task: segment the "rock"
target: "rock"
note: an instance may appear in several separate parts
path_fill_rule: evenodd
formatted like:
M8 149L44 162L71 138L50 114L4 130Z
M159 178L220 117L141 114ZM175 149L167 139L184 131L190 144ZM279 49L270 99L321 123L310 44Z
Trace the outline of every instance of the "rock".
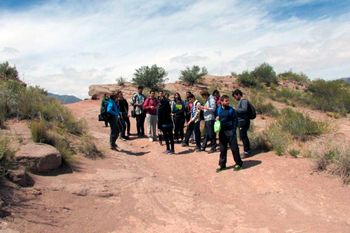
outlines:
M23 187L30 187L34 185L34 181L25 170L24 168L21 168L17 170L10 170L6 176L10 181Z
M50 145L38 143L30 143L21 147L19 151L15 155L15 159L21 164L29 168L33 172L39 173L43 172L47 172L56 169L60 167L62 163L62 157L58 150L54 147Z

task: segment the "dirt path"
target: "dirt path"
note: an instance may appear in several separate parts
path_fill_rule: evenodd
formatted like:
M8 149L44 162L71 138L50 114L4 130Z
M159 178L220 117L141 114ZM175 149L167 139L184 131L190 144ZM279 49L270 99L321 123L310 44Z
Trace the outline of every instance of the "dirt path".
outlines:
M218 154L196 153L178 146L175 148L178 154L170 156L162 154L164 147L160 147L158 143L150 143L145 138L118 143L124 152L112 152L108 150L108 130L95 120L99 110L98 102L84 101L70 106L76 116L85 118L98 145L106 150L106 158L93 161L78 156L74 171L63 171L59 174L50 176L35 176L36 184L35 189L27 189L28 199L25 205L14 207L14 216L1 223L3 227L14 229L20 232L81 232L85 233L124 232L235 232L239 233L268 232L350 232L350 187L342 185L338 179L324 174L311 174L311 160L279 157L269 153L261 154L245 159L245 169L235 173L230 169L218 174L214 172L217 166ZM232 157L229 157L229 165L233 165Z

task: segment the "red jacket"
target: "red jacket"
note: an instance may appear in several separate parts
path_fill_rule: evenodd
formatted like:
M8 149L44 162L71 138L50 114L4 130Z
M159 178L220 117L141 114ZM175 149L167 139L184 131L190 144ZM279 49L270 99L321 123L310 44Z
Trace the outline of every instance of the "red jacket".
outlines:
M145 101L143 105L143 108L146 114L157 115L157 111L158 101L156 98L152 98L148 97ZM155 108L151 109L151 107L152 106Z

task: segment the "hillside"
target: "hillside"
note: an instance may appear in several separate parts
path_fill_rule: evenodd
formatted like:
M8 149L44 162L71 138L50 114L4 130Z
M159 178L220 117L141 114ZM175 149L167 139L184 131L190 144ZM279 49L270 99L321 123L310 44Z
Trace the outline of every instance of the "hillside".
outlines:
M350 77L348 78L344 78L341 80L343 80L350 84Z
M82 100L72 95L61 95L50 93L47 94L49 95L47 96L52 97L56 99L62 103L64 104L75 103L80 101Z
M276 155L274 151L267 152L257 151L254 156L244 159L244 167L240 172L234 172L230 169L220 173L215 173L219 153L209 154L202 152L194 152L193 147L186 148L176 145L176 154L172 156L163 154L164 149L158 143L132 137L130 141L118 141L121 152L110 151L108 145L109 129L95 119L99 112L100 100L87 100L67 105L75 117L85 120L89 131L98 144L98 148L106 153L103 159L91 160L79 155L71 167L63 167L47 176L31 175L35 181L35 187L12 191L15 201L11 218L6 218L0 229L33 232L69 232L234 232L242 233L247 232L350 232L350 223L349 186L342 185L340 179L327 173L317 173L314 169L314 161L308 158ZM350 121L346 118L335 119L327 113L300 106L292 106L272 100L268 100L279 110L289 107L309 115L312 119L332 122L333 130L321 136L306 142L295 141L302 152L312 147L319 147L330 139L348 144L350 143ZM234 78L208 76L201 84L191 87L178 82L166 85L166 89L173 93L191 90L196 93L203 88L219 88L223 94L239 86ZM91 95L99 96L105 91L123 90L128 100L135 89L129 83L122 87L115 85L93 86ZM254 131L260 132L266 130L275 118L261 113L254 121ZM257 95L248 88L243 88L250 99ZM228 166L234 165L229 153ZM135 132L135 122L132 117L132 132ZM17 124L15 132L22 132ZM23 133L22 138L27 138Z

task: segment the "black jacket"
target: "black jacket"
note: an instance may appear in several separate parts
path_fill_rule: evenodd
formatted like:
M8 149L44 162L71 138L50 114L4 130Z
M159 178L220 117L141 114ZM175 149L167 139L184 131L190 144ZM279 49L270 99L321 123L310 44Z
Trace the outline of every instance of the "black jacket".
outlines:
M173 124L171 114L171 109L169 101L166 99L162 99L161 101L160 99L160 104L158 110L158 128L161 130L168 128L168 129L173 128Z

